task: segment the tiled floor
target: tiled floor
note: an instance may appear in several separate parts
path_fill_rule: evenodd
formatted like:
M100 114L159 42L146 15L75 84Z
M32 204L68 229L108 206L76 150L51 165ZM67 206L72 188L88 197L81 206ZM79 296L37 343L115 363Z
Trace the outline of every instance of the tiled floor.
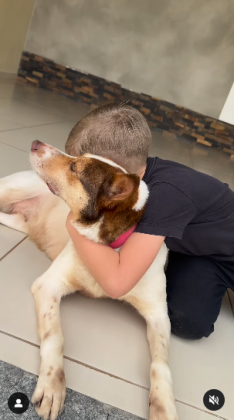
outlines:
M148 398L150 355L146 335L145 321L130 307L110 300L96 301L75 294L64 298L61 305L62 324L65 341L65 371L67 382L67 387L106 403L144 418L148 417ZM171 336L170 364L173 376L175 394L180 420L209 420L217 418L234 420L233 390L234 386L234 320L230 302L234 305L233 293L225 297L220 315L215 325L215 331L209 338L198 341L188 341ZM24 235L0 225L0 359L38 375L39 363L39 344L36 325L36 316L33 298L30 292L30 286L34 280L49 267L50 261ZM15 83L13 79L1 76L0 81L0 177L5 176L17 171L29 169L28 154L31 142L35 139L42 140L62 149L70 129L89 110L87 106L73 102L51 93L23 84ZM174 160L217 177L230 185L234 190L234 163L226 156L212 150L168 137L163 137L154 131L150 155ZM206 391L213 388L221 390L227 400L221 410L208 413L203 404L203 397Z

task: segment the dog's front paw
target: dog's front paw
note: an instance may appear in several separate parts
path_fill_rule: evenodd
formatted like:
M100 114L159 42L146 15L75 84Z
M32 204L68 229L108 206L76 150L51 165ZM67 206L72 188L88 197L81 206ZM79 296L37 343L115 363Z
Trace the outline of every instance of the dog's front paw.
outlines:
M62 411L66 394L66 388L64 370L60 368L55 369L51 366L43 371L46 373L40 374L36 388L31 399L31 403L35 404L35 409L38 415L45 420L55 420Z

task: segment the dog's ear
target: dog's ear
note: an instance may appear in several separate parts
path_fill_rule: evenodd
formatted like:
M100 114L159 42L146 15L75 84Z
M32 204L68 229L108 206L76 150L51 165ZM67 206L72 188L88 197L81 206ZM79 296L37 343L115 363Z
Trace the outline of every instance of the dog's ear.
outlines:
M106 204L112 203L125 200L133 193L138 189L140 182L140 177L134 174L129 174L115 173L104 185L103 192L105 203Z

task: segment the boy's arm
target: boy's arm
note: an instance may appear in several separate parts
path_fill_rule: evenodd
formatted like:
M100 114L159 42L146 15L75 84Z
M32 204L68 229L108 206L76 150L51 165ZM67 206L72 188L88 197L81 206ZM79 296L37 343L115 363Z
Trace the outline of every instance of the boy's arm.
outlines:
M116 299L128 293L139 281L148 269L156 257L161 247L165 237L138 233L133 233L127 240L121 249L119 254L110 247L105 245L95 243L79 233L70 222L73 219L71 213L67 219L67 229L77 252L81 258L90 273L106 293L109 296Z

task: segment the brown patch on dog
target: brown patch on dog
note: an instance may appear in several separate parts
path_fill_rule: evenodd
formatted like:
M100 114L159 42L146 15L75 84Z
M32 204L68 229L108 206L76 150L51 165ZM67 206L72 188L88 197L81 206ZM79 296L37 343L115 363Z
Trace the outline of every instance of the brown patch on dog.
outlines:
M44 335L43 340L45 340L50 336L52 335L52 331L50 330L48 330Z
M157 415L161 415L162 416L166 413L164 408L159 401L160 400L156 397L150 397L149 400L149 405L151 410L154 409L157 414Z
M50 321L53 317L53 314L50 312L49 311L48 316L48 317Z
M50 366L51 371L55 368L52 366Z
M46 312L43 316L44 319L47 315L47 314Z
M152 369L151 374L151 378L155 380L157 377L157 373L155 369Z
M56 372L57 374L58 380L61 382L65 380L65 375L63 370L61 369L60 369Z
M55 299L54 297L53 302L56 303L57 301L56 297Z
M58 383L58 382L61 383L65 383L65 376L64 372L62 368L60 368L56 370L54 374L53 382Z
M104 220L100 228L100 243L109 244L119 237L123 233L130 229L134 225L138 223L145 209L137 212L131 209L138 200L140 178L134 174L124 173L121 168L115 167L105 162L100 161L96 159L87 157L86 160L87 163L79 176L85 189L88 194L89 200L87 204L81 212L81 219L76 221L88 226L95 221L99 220L102 215L104 215Z
M161 340L161 344L164 349L166 348L166 346L163 340L162 342Z
M80 289L79 288L79 293L84 296L89 298L93 298L97 297L86 289L84 288ZM69 283L70 285L70 282Z
M51 374L50 370L47 374L47 376L50 376Z
M50 309L53 309L53 306L51 306Z

